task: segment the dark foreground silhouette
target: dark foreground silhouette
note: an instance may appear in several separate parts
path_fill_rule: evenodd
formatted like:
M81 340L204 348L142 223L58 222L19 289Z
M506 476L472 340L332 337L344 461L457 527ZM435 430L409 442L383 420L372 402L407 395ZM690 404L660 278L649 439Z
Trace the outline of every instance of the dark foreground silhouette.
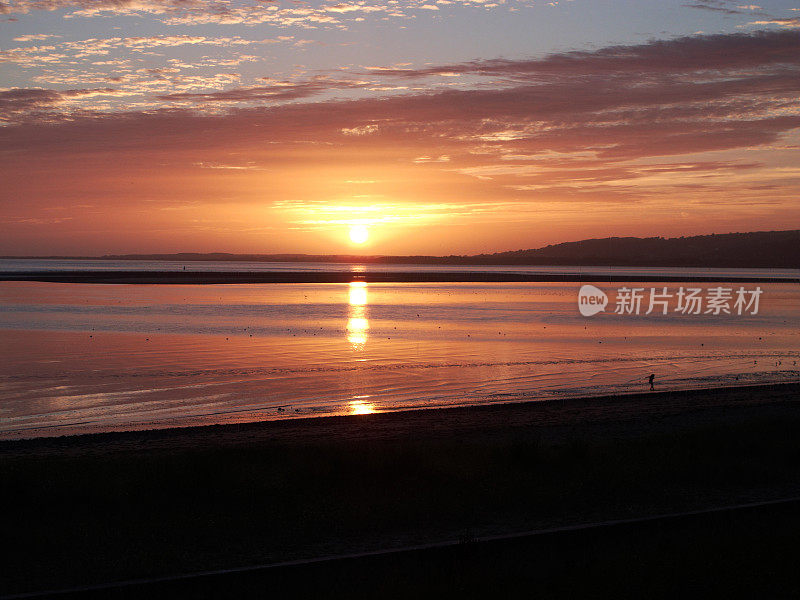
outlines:
M690 593L785 597L799 590L796 565L800 559L800 511L797 502L477 543L475 538L800 496L800 383L710 391L650 392L628 396L167 430L92 435L0 443L0 469L6 506L0 521L7 547L0 594L62 589L344 554L378 551L452 540L465 542L448 547L77 592L71 597L187 597L194 598L294 596L344 597L475 596L521 595L666 597Z
M66 594L43 595L50 598L254 598L408 598L416 596L446 598L551 597L665 598L686 597L792 598L800 592L800 578L796 569L800 554L797 543L800 532L800 500L782 503L556 532L504 540L465 543L444 547L215 574L81 590Z

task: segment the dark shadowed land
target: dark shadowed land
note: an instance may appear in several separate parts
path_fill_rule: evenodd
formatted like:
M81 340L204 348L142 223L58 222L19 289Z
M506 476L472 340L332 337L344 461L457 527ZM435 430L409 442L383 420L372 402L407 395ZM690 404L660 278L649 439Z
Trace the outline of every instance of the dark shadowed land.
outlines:
M462 272L311 272L304 271L256 272L193 272L171 271L87 271L38 271L0 272L0 281L30 281L64 283L123 284L241 284L286 283L349 283L353 281L362 281L368 283L447 283L470 282L680 282L759 283L795 283L799 280L784 277L755 276L743 277L712 275L707 276L690 274L678 275L646 275L614 274L610 272L606 275L586 274L511 273L478 271Z
M800 518L797 502L491 542L469 542L475 538L765 501L800 496L800 383L774 385L313 419L290 421L0 442L0 470L8 505L3 514L3 532L15 549L6 559L0 593L53 589L388 549L460 539L467 543L441 548L128 587L116 592L122 598L163 592L174 597L256 597L291 586L295 592L344 597L405 596L427 590L446 596L510 592L561 595L626 591L629 596L665 596L688 591L790 595L800 587L796 572ZM108 598L109 589L84 595Z
M653 237L649 238L617 237L584 240L551 245L540 248L472 255L424 256L417 255L393 256L282 254L236 254L219 252L209 253L137 254L94 256L5 256L0 258L43 258L56 259L176 261L181 262L208 261L283 262L448 265L525 265L592 266L773 268L800 268L800 256L796 251L800 244L800 230L774 231L720 234L671 238Z

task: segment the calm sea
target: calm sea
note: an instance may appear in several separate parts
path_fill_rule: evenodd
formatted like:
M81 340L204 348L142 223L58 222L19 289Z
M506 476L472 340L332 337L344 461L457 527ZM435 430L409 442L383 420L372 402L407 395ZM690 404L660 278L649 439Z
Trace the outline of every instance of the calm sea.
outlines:
M0 438L16 438L111 430L293 418L647 391L647 376L654 372L656 389L684 389L800 379L800 288L797 271L711 270L720 276L785 276L786 282L763 284L628 284L645 290L641 314L616 314L614 306L621 283L598 285L611 297L606 311L587 318L578 313L578 283L340 284L173 285L106 285L0 282ZM706 299L718 288L761 290L757 315L729 304L731 314L686 314L675 311L679 288L699 288ZM472 267L367 266L284 263L186 263L187 270L335 270L339 271L476 269ZM182 270L184 263L89 261L13 261L0 261L0 270L67 269ZM559 267L481 267L485 270L585 273L610 271ZM708 274L710 270L614 269L615 280L623 274ZM645 314L650 289L671 295L667 307Z

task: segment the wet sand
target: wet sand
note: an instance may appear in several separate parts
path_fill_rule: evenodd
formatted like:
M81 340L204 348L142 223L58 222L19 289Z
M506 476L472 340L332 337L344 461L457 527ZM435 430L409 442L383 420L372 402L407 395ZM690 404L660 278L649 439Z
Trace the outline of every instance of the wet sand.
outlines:
M800 383L787 384L459 408L26 440L0 443L0 470L11 505L4 514L2 528L16 546L0 593L49 589L394 548L476 536L487 536L800 496ZM714 540L720 535L716 525L708 535Z
M192 272L158 271L15 271L0 272L0 281L27 281L71 283L124 284L243 284L266 283L348 283L354 281L362 281L368 283L424 283L493 282L680 282L759 283L797 283L796 280L777 277L735 277L715 275L709 276L688 275L673 276L657 274L645 275L615 274L610 271L608 275L586 274L510 273L481 271L433 272L304 272Z
M248 423L104 433L13 441L0 441L0 456L7 458L16 455L56 456L123 452L144 450L181 451L202 447L206 449L272 444L290 447L319 443L385 442L415 440L419 442L440 440L489 438L510 439L517 435L532 436L554 443L562 443L581 435L627 437L669 432L684 427L723 422L729 419L743 423L751 416L800 411L800 383L790 383L678 391L648 392L626 395L432 409Z

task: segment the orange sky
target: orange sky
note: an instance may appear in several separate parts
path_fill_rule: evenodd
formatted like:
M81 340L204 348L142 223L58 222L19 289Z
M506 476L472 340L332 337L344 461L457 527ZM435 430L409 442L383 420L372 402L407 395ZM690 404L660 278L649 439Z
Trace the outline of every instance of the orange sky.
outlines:
M315 97L344 84L326 76L267 85L164 96L149 108L73 106L73 99L93 94L29 88L0 89L0 150L3 154L0 254L21 255L180 252L438 254L494 252L607 235L669 236L800 227L800 101L800 37L796 30L782 28L752 33L705 34L515 60L489 60L365 71L371 86L404 87L403 93L372 92L350 97ZM354 224L368 227L369 242L354 245L347 234ZM278 89L293 99L280 104L263 100ZM441 88L442 79L459 79L459 85Z

